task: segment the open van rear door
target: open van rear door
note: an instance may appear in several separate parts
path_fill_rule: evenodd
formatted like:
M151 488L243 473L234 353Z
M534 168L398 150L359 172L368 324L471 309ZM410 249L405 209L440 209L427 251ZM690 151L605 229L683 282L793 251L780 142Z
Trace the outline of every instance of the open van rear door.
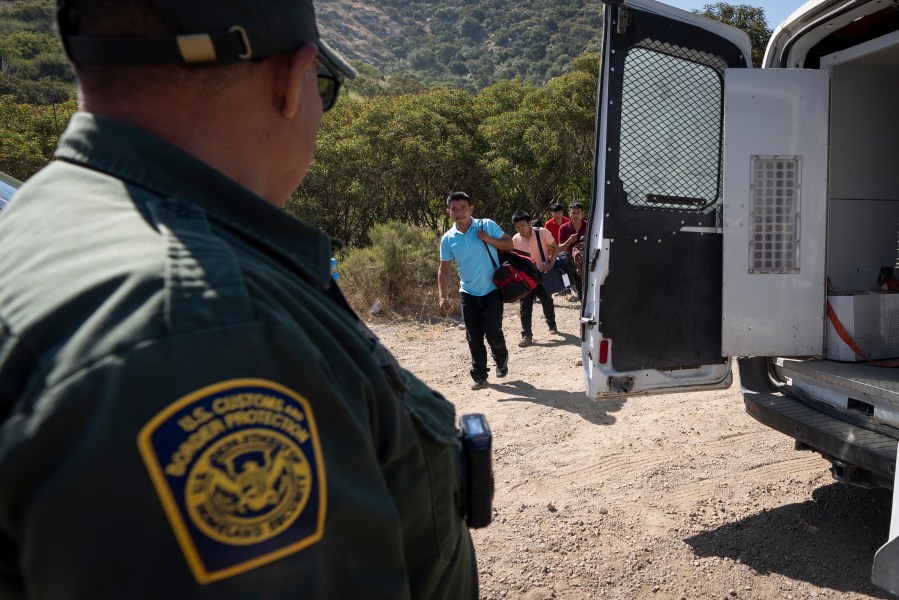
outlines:
M730 361L722 356L722 216L724 91L725 69L752 67L749 37L740 30L649 0L605 1L604 37L597 119L595 170L582 321L583 356L589 397L723 387L731 383Z

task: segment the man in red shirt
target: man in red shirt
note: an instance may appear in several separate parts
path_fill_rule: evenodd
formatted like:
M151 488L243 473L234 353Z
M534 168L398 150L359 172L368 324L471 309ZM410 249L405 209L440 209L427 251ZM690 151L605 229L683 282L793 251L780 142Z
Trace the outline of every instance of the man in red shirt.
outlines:
M559 243L561 251L569 251L572 246L581 242L587 233L588 222L584 217L584 210L581 203L573 203L569 207L570 220L566 219L566 223L561 226L559 232Z
M575 202L569 206L570 222L563 224L560 229L560 251L568 253L572 268L569 273L579 298L583 295L583 286L581 274L584 270L578 266L583 264L583 242L588 230L588 223L584 216L583 204Z
M571 221L566 217L564 217L563 206L557 203L551 206L552 216L545 224L545 228L551 232L557 243L561 243L560 236L560 230L563 225L568 223Z

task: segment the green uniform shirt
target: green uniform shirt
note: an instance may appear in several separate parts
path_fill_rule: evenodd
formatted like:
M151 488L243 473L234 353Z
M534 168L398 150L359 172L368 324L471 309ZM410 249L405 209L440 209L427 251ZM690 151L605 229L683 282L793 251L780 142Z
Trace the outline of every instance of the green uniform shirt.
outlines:
M88 114L76 114L60 144L55 162L32 178L0 216L0 597L63 599L144 598L477 598L477 578L473 547L459 510L460 471L453 405L403 370L347 308L329 275L330 239L314 228L297 221L194 158L132 127Z

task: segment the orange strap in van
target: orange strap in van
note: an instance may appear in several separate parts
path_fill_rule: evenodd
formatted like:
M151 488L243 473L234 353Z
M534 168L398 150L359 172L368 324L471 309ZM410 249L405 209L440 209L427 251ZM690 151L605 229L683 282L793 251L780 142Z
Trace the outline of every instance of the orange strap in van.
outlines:
M847 344L856 354L860 356L872 365L883 367L899 367L899 362L893 361L876 361L868 359L867 357L857 345L838 318L836 313L828 300L827 305L827 314L830 321L841 340Z

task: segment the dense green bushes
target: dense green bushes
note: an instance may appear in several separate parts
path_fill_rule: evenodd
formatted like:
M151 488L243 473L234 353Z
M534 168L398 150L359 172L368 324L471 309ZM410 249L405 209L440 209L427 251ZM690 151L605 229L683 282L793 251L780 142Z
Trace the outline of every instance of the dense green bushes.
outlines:
M433 231L395 221L375 225L369 233L371 246L349 249L341 255L338 264L341 285L351 305L359 312L397 311L422 317L432 316L438 312L436 285L436 275L439 262L438 235Z
M599 58L594 54L575 59L570 71L543 87L520 81L502 82L476 93L440 88L400 96L376 95L367 100L345 96L325 117L316 148L316 158L302 186L294 193L285 208L291 213L318 226L352 246L366 245L373 225L394 220L442 233L449 225L443 208L447 193L461 188L473 196L477 217L489 217L506 226L514 210L522 209L548 217L547 208L552 202L586 201L589 191L593 149L593 132ZM365 77L352 85L367 91L377 86Z
M60 49L52 27L55 4L53 0L13 0L0 3L0 95L9 95L17 104L48 105L64 102L74 97L74 76Z
M51 160L59 139L76 107L75 101L71 100L61 104L49 105L34 105L17 103L13 97L0 95L0 170L20 179L24 180L45 165Z

